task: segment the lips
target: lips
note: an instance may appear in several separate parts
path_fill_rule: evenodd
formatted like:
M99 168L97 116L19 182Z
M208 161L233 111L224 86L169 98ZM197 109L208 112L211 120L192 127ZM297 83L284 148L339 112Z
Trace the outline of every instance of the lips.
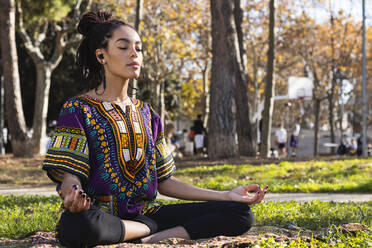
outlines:
M137 68L138 67L139 69L140 65L138 62L133 62L131 63L126 65L128 66Z

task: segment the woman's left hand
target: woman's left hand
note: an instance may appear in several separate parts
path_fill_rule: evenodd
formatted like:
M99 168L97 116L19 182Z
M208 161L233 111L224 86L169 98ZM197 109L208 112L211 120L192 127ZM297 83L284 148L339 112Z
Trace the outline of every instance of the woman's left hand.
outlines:
M228 200L250 204L255 204L260 203L263 199L267 190L268 186L266 185L263 190L258 184L252 184L254 185L244 186L240 186L233 189L228 192L227 191L227 196ZM256 191L256 193L252 195L252 194L248 193L253 191Z

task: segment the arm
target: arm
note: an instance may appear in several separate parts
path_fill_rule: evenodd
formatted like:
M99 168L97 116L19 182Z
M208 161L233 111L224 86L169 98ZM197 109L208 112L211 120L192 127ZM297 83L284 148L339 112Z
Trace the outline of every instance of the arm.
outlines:
M219 201L228 200L227 195L228 191L216 191L208 189L203 189L186 183L172 176L159 184L158 189L161 194L167 196L185 200L202 200Z
M167 196L185 200L215 201L234 201L243 202L248 204L252 204L261 202L267 190L267 185L263 190L257 184L246 186L241 186L234 189L230 191L218 191L207 189L199 188L181 181L176 178L172 176L163 182L159 183L158 189L160 193ZM249 191L257 191L253 196L249 194Z

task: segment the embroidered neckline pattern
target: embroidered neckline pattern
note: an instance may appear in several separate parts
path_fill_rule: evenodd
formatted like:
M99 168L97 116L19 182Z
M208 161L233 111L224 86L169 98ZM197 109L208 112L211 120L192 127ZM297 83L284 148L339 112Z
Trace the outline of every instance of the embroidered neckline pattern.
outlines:
M141 106L141 102L131 98L132 104L127 106L124 111L119 105L99 100L85 95L80 96L80 97L95 105L104 118L108 120L113 131L115 143L117 148L116 151L119 164L122 174L128 181L135 184L135 186L139 187L148 182L146 178L141 179L135 178L137 174L143 167L146 164L144 160L148 142L143 118L140 112ZM103 130L102 132L102 145L105 147L104 152L105 161L104 166L108 175L112 178L111 182L115 183L119 191L127 196L131 195L134 188L128 188L121 184L118 176L111 168L109 160L109 151L103 135Z

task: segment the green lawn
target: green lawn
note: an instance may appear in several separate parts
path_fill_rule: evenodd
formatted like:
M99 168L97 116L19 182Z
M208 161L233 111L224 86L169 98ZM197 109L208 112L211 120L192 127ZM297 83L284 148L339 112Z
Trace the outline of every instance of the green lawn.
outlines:
M224 165L202 166L183 168L178 168L176 172L176 176L185 181L201 187L223 190L230 189L239 185L246 185L254 183L258 183L261 185L269 185L269 192L349 192L372 193L372 158L368 159L355 159L328 161L290 162L285 161L275 164L251 165L247 164L239 165Z
M368 159L347 159L343 160L321 161L291 162L285 161L277 163L257 165L244 164L240 165L214 165L204 166L182 167L182 161L178 161L179 166L176 171L176 176L185 181L203 187L222 190L230 189L238 185L257 183L262 185L269 184L269 192L357 192L372 193L372 158ZM15 158L7 155L5 156L0 156L0 184L5 184L11 186L15 185L32 186L52 186L53 184L41 167L43 159L42 157L31 159Z
M264 202L260 204L251 206L255 216L255 225L262 225L283 226L286 221L294 221L301 227L306 229L315 230L333 225L356 222L372 226L372 202L362 203L341 203L312 201L303 203L295 202ZM0 196L0 227L0 237L15 238L36 230L53 231L55 227L60 211L60 199L55 196L50 197L34 196ZM175 201L163 202L169 204L175 203Z

